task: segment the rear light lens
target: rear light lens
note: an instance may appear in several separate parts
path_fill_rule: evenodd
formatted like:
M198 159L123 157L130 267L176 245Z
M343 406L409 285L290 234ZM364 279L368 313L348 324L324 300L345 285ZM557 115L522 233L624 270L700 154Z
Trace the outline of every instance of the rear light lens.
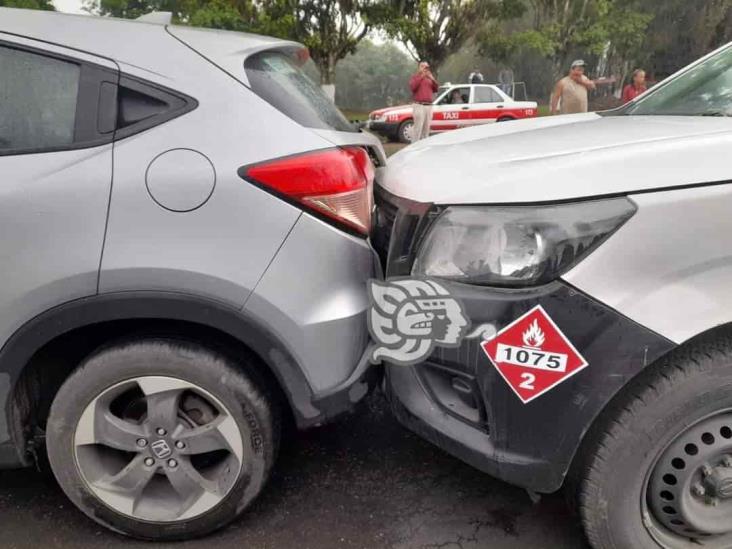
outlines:
M362 235L368 235L370 230L374 168L366 150L361 147L344 147L311 152L264 162L242 168L239 172L244 179L261 186L309 210Z

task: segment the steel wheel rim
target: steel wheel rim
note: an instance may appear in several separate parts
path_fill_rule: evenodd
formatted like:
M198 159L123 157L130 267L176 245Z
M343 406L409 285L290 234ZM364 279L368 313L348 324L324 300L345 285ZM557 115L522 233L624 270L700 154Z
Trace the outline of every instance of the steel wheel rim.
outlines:
M726 481L732 479L732 459L726 461L725 456L732 458L732 410L724 410L705 417L685 428L670 441L656 457L645 478L641 497L643 524L656 542L666 549L680 549L692 547L704 547L719 549L732 548L732 494L730 481L726 483L724 505L716 513L719 528L709 528L710 517L704 516L705 512L716 508L719 504L707 506L705 495L699 495L698 485L702 482L707 490L707 482L713 482L717 475L711 475L712 481L704 480L712 474L724 469ZM726 532L720 527L728 524Z
M242 434L228 409L216 397L195 384L170 376L141 376L112 385L104 390L87 405L80 417L74 433L74 455L78 471L89 489L106 505L122 515L149 522L172 522L192 519L201 516L220 504L232 490L249 460L245 453Z
M413 121L409 121L404 124L403 132L404 136L409 143L413 142L414 136L414 125Z

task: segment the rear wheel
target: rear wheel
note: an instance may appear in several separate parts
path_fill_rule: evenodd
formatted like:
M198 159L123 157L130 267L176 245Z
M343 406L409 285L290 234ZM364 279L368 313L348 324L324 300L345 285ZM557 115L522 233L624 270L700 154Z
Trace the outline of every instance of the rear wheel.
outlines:
M497 122L505 122L512 121L515 119L509 116L503 116L499 118L498 117Z
M397 132L398 140L402 143L412 143L413 139L414 123L412 119L409 119L402 122L399 126Z
M275 457L279 425L275 411L259 385L242 372L247 362L239 364L216 352L184 342L160 339L150 339L107 348L90 357L63 385L53 402L47 426L47 450L53 472L69 498L92 519L122 534L149 539L181 539L203 535L233 520L262 491Z
M719 549L732 547L732 340L703 341L676 353L642 374L618 405L588 448L579 483L579 508L589 541L596 549L647 548L692 549L700 546Z

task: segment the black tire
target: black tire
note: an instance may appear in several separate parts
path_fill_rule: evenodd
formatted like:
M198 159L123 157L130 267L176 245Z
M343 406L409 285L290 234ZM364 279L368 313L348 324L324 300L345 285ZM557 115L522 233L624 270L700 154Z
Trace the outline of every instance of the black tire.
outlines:
M399 126L397 132L397 137L399 142L407 144L410 144L412 141L408 134L409 129L413 127L413 119L407 119L402 122Z
M512 121L515 119L509 116L504 116L497 119L497 122L505 122Z
M86 359L65 382L54 399L47 424L47 450L52 469L61 487L73 503L90 518L119 533L148 540L179 540L205 535L229 523L247 508L264 487L276 457L280 431L279 411L268 395L249 359L240 357L235 361L221 353L188 342L164 338L156 338L127 342L102 349ZM177 521L148 521L122 514L106 504L91 490L78 465L74 438L81 415L90 403L105 391L119 383L145 376L165 376L190 383L214 396L226 409L239 431L246 462L231 480L230 487L221 501L203 514Z
M685 537L671 531L654 513L651 499L658 494L669 493L651 489L652 472L668 448L684 443L695 426L703 425L732 409L732 338L705 338L675 351L644 372L618 397L583 447L568 487L574 494L588 540L595 549L625 549L692 548L700 546L689 539L700 536L693 533ZM725 535L723 540L718 537L704 537L704 547L730 547L729 536ZM718 430L715 443L732 447L732 442L721 437ZM718 451L707 443L698 442L702 452ZM671 511L675 521L685 517L672 507ZM724 438L732 438L732 429L723 426ZM693 474L692 464L686 464L687 472L678 474ZM678 481L679 487L684 485L684 479Z

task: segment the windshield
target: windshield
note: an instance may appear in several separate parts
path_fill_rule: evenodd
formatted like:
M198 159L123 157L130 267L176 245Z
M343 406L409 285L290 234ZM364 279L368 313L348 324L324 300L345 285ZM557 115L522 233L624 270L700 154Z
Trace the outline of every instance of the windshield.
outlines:
M630 104L623 114L634 115L716 116L732 116L732 47L728 47L720 52L686 71L679 76L660 86L636 103Z
M355 127L350 124L334 104L325 94L295 63L292 59L283 53L275 51L267 51L248 58L245 62L245 68L252 90L283 113L305 127L323 129L331 129L343 131L356 131Z

